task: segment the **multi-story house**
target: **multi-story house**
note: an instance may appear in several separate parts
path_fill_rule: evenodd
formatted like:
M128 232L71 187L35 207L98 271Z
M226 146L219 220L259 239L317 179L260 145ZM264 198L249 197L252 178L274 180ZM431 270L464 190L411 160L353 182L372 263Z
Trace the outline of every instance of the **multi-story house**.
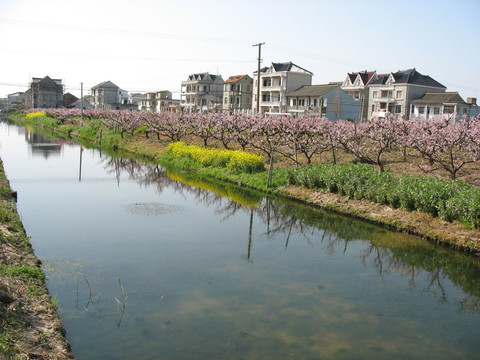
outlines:
M272 63L270 67L266 67L260 70L260 74L255 70L253 78L254 79L253 92L252 110L256 111L258 101L259 103L259 112L282 113L287 111L287 101L286 94L304 85L311 85L313 73L290 62L285 63ZM259 99L256 98L259 90Z
M144 98L138 100L138 110L143 111L151 112L155 112L157 103L156 100L156 93L154 92L149 92L151 93L146 93Z
M235 76L231 76L224 82L223 95L223 110L226 112L235 112L243 110L250 110L252 106L252 93L253 79L248 75L237 75Z
M48 76L41 78L33 78L29 88L25 95L27 108L59 108L63 106L63 92L64 90L62 80L58 79L52 79Z
M479 110L476 102L476 98L467 98L466 103L463 99L457 92L446 92L442 93L425 93L424 96L411 102L410 116L430 119L431 117L442 116L449 118L454 116L458 118L463 116L470 117L479 115Z
M222 104L223 86L224 82L221 75L213 75L207 72L189 75L187 80L181 82L181 107L184 112L197 112L216 111L221 110Z
M386 117L390 116L408 118L410 117L410 106L412 101L421 98L425 93L430 92L441 93L445 92L446 87L427 75L423 75L414 68L409 70L400 71L379 77L377 80L373 81L369 84L369 107L368 118L375 117Z
M172 94L173 93L167 90L161 90L163 91L158 91L156 94L156 100L157 102L156 107L156 111L159 112L169 111L172 112L176 112L178 107L179 107L180 101L179 99L173 99Z
M361 105L360 101L353 98L344 91L339 84L335 83L321 85L313 85L303 86L296 90L287 94L288 104L288 113L307 113L310 115L315 115L325 117L331 120L350 119L348 120L360 121L360 111Z
M122 90L116 85L110 81L107 81L100 83L91 88L91 95L93 99L93 104L96 109L120 109L122 101Z
M366 71L360 72L348 73L347 76L342 85L342 89L348 93L352 97L360 102L361 111L360 109L361 119L366 119L368 116L368 110L369 94L368 85L372 82L378 80L378 76L376 71Z

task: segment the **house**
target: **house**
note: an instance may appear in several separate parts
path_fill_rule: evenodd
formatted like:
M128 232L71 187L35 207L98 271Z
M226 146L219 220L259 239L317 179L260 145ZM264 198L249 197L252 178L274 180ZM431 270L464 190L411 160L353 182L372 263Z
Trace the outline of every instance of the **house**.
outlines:
M79 99L68 106L69 108L73 108L80 109L89 110L94 108L93 105L84 98L83 100Z
M366 71L349 73L342 84L342 89L349 95L355 99L360 101L361 110L360 111L362 120L368 118L368 112L369 92L368 85L372 82L378 80L378 76L376 71Z
M68 108L72 106L70 106L78 100L79 100L76 96L70 93L65 93L63 97L63 107L64 107Z
M128 96L128 103L131 104L139 106L138 105L139 101L142 100L146 99L146 94L138 93L129 93Z
M93 105L95 109L120 109L122 101L122 92L120 88L116 85L110 81L107 81L100 83L91 88L91 95L93 98Z
M287 94L288 108L288 113L307 113L311 115L316 115L325 117L331 120L349 119L355 121L360 121L361 101L355 99L342 89L340 84L334 83L321 85L309 85L303 86L296 90Z
M221 75L213 75L206 72L189 75L187 80L181 82L181 110L187 112L196 112L217 111L221 109L224 81Z
M479 110L476 102L476 98L467 98L466 103L463 99L457 92L446 92L442 93L425 93L424 96L411 102L410 115L412 117L421 117L429 119L433 117L442 115L446 117L456 116L458 118L462 116L467 116L468 118L479 115Z
M180 99L173 99L172 92L171 92L167 90L161 90L163 91L158 91L156 94L156 100L157 102L156 107L156 111L159 112L169 111L173 112L177 112L177 109L180 103Z
M138 110L143 111L151 112L155 112L156 110L156 93L154 92L149 92L151 93L146 93L144 98L138 100Z
M181 100L176 99L172 99L172 93L166 89L161 91L155 92L145 94L144 98L138 100L138 110L152 112L160 112L169 111L176 112Z
M252 110L256 111L258 103L259 112L263 113L267 112L274 113L279 113L286 112L287 108L287 101L286 94L304 85L311 85L313 73L296 65L290 61L283 63L272 63L270 67L266 67L260 70L260 75L257 70L254 73L253 99L252 106ZM259 99L256 98L259 93Z
M31 81L30 86L25 95L26 108L59 108L63 106L63 92L64 90L62 80L58 79L53 79L48 76L41 78L32 78L32 83Z
M26 97L26 96L25 92L15 92L17 93L8 94L7 97L7 103L10 105L25 105Z
M253 80L250 76L245 74L246 75L241 75L231 76L225 81L223 91L223 110L227 112L237 112L243 110L250 110L252 106L252 92Z
M408 119L410 115L410 108L411 102L424 96L425 93L430 92L441 93L445 92L446 87L430 77L431 76L421 74L414 68L406 70L399 71L381 76L376 80L371 82L368 86L369 90L368 114L368 118L375 117L385 117L390 116L401 117Z

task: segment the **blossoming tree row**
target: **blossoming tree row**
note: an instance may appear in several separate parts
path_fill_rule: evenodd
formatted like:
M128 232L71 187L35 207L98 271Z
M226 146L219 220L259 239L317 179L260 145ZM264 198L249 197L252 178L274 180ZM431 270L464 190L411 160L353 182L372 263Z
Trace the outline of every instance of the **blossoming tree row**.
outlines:
M153 134L159 139L165 138L171 141L179 141L189 137L196 137L206 147L214 142L219 143L226 149L238 148L255 150L270 158L280 155L298 162L298 155L304 156L306 162L311 163L315 157L326 152L332 152L335 162L335 151L341 149L354 155L364 162L376 165L383 171L385 166L384 154L393 150L404 149L414 149L419 158L419 165L425 170L441 167L455 179L459 170L466 164L480 160L480 118L472 118L455 121L441 117L430 119L397 120L380 118L358 123L343 120L333 121L324 118L304 116L297 118L282 116L266 116L239 114L231 115L216 113L174 113L168 112L156 113L115 110L83 110L84 122L97 118L106 128L120 132L122 136L126 133L133 134L137 129L144 128L146 136ZM81 117L80 109L45 109L47 115L60 120L64 123Z

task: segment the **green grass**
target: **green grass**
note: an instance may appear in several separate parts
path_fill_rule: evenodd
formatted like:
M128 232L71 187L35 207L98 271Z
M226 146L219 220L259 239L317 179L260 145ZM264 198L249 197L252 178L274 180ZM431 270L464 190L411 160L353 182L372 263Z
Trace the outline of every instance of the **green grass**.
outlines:
M23 265L21 266L0 266L0 273L8 276L17 277L15 276L22 277L28 279L34 279L45 280L45 274L38 268Z

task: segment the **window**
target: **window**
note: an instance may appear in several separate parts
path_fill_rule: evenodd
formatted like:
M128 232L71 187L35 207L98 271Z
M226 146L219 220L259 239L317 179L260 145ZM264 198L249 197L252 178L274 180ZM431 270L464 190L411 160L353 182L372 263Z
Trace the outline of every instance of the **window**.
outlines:
M443 113L446 114L453 114L455 110L455 109L454 105L444 105L444 108Z
M395 105L394 109L394 113L397 114L401 113L402 111L402 106L400 105Z
M270 102L270 95L268 94L263 94L262 97L262 101L266 102Z
M240 105L240 97L237 97L236 100L236 105Z
M263 82L263 86L265 87L269 86L272 86L271 79L264 79Z
M297 104L296 103L296 99L292 99L292 106L296 106Z
M425 112L425 108L424 107L420 107L419 109L418 107L418 113L420 114L424 114Z
M228 102L228 97L225 97L224 99L224 103L227 104Z
M373 94L373 98L378 98L378 91L374 91Z
M231 87L231 91L235 91L235 84L232 84Z
M434 107L433 110L433 114L435 115L439 115L440 113L440 108L438 107Z
M396 99L403 99L403 91L397 91L396 94Z

